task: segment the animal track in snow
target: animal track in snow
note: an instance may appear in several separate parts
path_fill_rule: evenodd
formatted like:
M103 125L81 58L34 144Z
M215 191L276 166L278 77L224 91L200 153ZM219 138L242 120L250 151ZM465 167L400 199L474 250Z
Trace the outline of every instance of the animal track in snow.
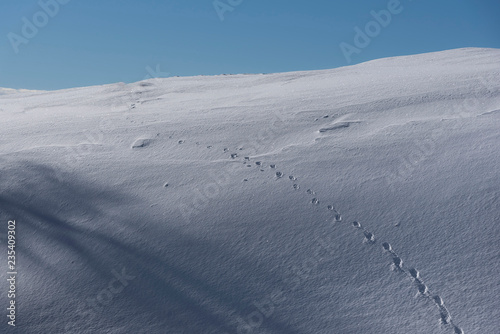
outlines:
M355 221L353 222L352 223L353 227L360 229L362 228L360 223L356 221Z
M366 242L371 243L375 243L375 238L373 234L373 233L366 231L364 231L365 241Z
M443 301L440 296L436 295L432 297L437 306L441 306L443 305Z
M403 270L402 265L403 265L403 261L400 257L396 256L394 257L393 258L393 265L398 269Z
M442 309L440 312L440 319L441 323L446 325L451 323L451 318L449 314L449 312L447 312L447 310Z
M438 308L440 317L440 322L445 325L450 325L456 333L464 333L462 329L453 324L451 316L447 308L445 307L444 302L441 297L437 295L433 295L430 290L421 278L419 271L414 268L410 268L407 273L403 266L403 261L392 248L390 244L386 242L382 243L384 249L390 253L392 257L392 268L397 270L397 271L406 273L412 280L416 285L419 294L424 297L433 301Z
M428 294L428 289L426 285L420 282L418 284L417 282L417 287L420 294L424 295Z
M419 273L416 269L412 268L408 270L410 271L409 272L411 276L415 279L420 279L420 277Z
M439 311L440 318L440 322L454 330L454 334L463 334L463 330L453 324L452 319L449 312L445 306L443 300L438 296L432 294L430 290L420 277L420 273L415 268L405 269L403 265L403 261L397 254L389 243L383 241L382 245L383 249L391 255L391 267L399 272L405 273L412 281L420 295L434 302ZM352 226L363 231L364 238L363 242L374 244L377 242L374 234L364 229L358 221L353 221ZM334 219L336 222L340 222L342 218L333 205L329 205L325 208L335 213ZM327 128L323 128L327 131L341 127L348 127L350 124L342 124L342 122L337 122L333 127ZM244 157L243 164L249 167L253 167L249 162L251 157ZM282 171L276 172L276 177L279 179L286 175ZM316 197L311 200L312 205L319 205L320 201ZM256 164L262 172L264 171L262 162L258 161ZM316 195L316 193L309 188L306 192L310 195ZM299 184L295 183L293 185L294 190L300 189ZM239 156L236 154L231 154L230 159L235 159ZM269 168L274 169L276 168L276 164L270 164ZM292 181L297 181L295 177L290 175L289 178ZM230 150L225 147L224 152L228 152ZM207 148L211 148L213 146L207 146ZM243 181L248 181L248 179L244 179ZM343 122L346 123L354 123L352 122Z

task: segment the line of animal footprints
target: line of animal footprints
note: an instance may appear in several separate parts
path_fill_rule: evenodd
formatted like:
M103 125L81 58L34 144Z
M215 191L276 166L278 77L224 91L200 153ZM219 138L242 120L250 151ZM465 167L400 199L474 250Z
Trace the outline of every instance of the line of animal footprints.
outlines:
M423 280L418 270L414 268L410 268L406 270L403 265L403 261L394 250L392 246L387 242L383 242L382 245L384 251L391 255L392 261L391 265L392 269L403 273L407 275L412 281L418 289L418 294L432 301L439 310L440 317L440 321L443 325L447 325L451 326L456 334L464 334L463 330L457 326L453 324L450 313L446 307L442 298L438 295L432 293L427 286Z
M438 295L433 294L426 285L420 275L419 271L414 268L406 270L403 265L403 261L397 254L389 243L383 241L382 246L384 251L391 255L392 260L391 269L406 274L412 281L418 290L418 294L432 301L438 309L440 316L440 320L441 324L449 326L453 329L455 334L464 334L464 331L453 323L450 313L444 303L443 299ZM376 239L374 234L365 229L358 221L354 221L351 226L363 232L364 238L363 242L367 244L376 244ZM265 171L265 163L261 161L256 161L252 165L250 157L245 156L242 162L248 167L256 167L263 172ZM333 222L342 222L342 215L337 211L333 205L329 204L325 208L334 213ZM307 188L306 193L314 197L309 202L315 206L320 205L320 201L315 195L317 194L312 190ZM289 174L288 179L293 182L292 188L295 190L300 190L300 187L295 176ZM224 148L222 152L230 154L230 159L234 160L239 157L239 153L229 153L229 148ZM285 174L280 171L276 171L275 174L276 179L285 179ZM269 170L277 170L276 164L268 164ZM184 144L185 140L179 140L177 144ZM212 149L213 145L208 145L207 148ZM197 141L195 145L201 145ZM244 148L238 148L240 152ZM168 138L172 139L172 135ZM243 180L248 182L248 179Z
M440 317L440 322L444 325L448 325L453 329L455 334L464 334L463 330L457 326L453 324L450 313L446 307L442 299L439 295L434 295L425 284L421 277L419 272L414 267L407 270L403 267L403 261L397 254L389 243L383 241L382 245L383 249L390 254L392 258L392 262L391 266L393 270L402 272L409 276L417 288L418 294L433 301L439 311ZM362 231L364 238L363 242L369 244L375 244L376 240L375 235L364 228L357 220L351 223L353 227ZM333 205L327 205L327 209L334 212L334 222L342 222L342 215L335 209ZM320 205L320 200L316 197L311 198L311 205ZM281 179L285 177L284 173L278 170L275 174L277 179ZM317 194L312 190L307 188L306 193L309 195L315 196ZM296 190L300 190L300 186L295 182L292 187ZM256 166L261 167L265 164L261 161L256 161ZM245 157L245 163L249 166L251 166L249 157ZM296 177L290 175L289 178L292 181L297 181ZM277 165L271 164L270 168L275 169ZM231 158L235 159L232 155Z

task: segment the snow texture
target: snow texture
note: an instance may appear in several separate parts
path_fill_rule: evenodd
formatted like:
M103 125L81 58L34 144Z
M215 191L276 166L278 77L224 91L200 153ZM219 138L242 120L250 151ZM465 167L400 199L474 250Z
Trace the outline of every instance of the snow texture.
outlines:
M472 48L384 59L331 70L260 75L205 76L156 79L130 84L118 84L53 91L0 90L0 211L2 246L6 251L7 219L17 220L18 297L17 327L18 333L281 333L286 334L375 333L497 333L500 327L499 240L500 199L500 50ZM2 292L0 302L6 315L7 296ZM10 332L4 314L0 332ZM1 278L6 289L5 269Z

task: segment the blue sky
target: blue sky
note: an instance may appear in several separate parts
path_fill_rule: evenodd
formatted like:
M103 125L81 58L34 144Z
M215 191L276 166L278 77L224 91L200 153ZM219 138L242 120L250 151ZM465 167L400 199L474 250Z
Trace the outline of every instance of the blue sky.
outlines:
M3 0L0 4L0 87L35 89L57 89L120 82L135 82L152 75L167 76L214 75L224 73L264 73L333 68L384 57L428 52L464 47L485 47L500 48L500 0L374 0L338 1L326 0L308 1L278 0L216 0L218 11L211 0ZM365 35L367 24L370 29L365 37L355 40L356 26ZM371 11L390 14L376 20Z

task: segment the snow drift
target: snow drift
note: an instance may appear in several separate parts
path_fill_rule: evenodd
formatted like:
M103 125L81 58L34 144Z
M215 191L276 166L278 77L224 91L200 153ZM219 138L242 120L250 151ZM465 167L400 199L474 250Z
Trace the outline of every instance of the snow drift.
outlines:
M500 49L461 49L435 53L383 59L331 70L274 74L154 79L131 84L118 84L44 92L1 90L0 95L0 210L2 246L6 250L7 220L17 220L17 329L23 333L454 333L495 333L500 326L499 243L500 141ZM2 292L1 305L7 307L7 296ZM2 332L9 331L5 314Z

